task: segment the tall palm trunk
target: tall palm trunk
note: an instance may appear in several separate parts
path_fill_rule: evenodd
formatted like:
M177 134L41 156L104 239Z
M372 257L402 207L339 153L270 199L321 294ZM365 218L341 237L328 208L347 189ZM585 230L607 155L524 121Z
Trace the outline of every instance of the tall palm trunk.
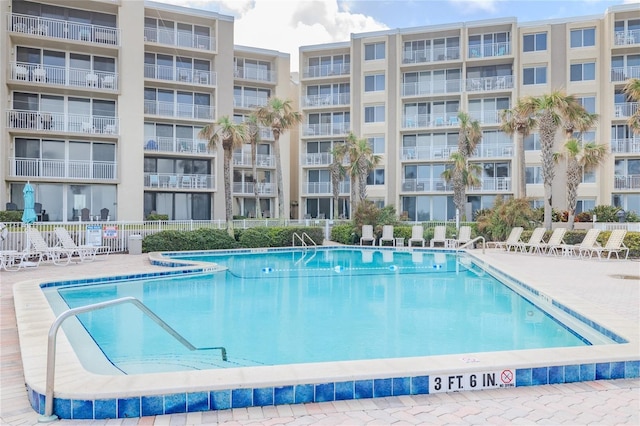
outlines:
M555 137L557 126L554 122L551 111L546 110L542 114L539 121L539 128L541 147L541 159L542 163L541 167L544 189L544 227L551 230L552 220L552 185L555 175L554 148Z
M568 219L568 223L567 225L568 229L573 230L575 219L575 213L577 202L577 191L582 175L582 171L583 169L576 157L570 157L568 161L567 170L567 199Z
M282 217L285 211L284 208L284 186L283 181L281 160L279 139L280 135L279 129L275 128L273 129L274 143L274 153L276 164L277 193L278 207L278 212L277 217Z
M257 146L256 133L254 133L252 128L251 133L251 152L252 170L254 183L253 187L255 202L255 217L260 219L261 215L261 209L260 205L258 181L257 172Z
M525 148L524 141L525 137L523 133L519 132L517 138L517 153L518 159L517 163L519 179L518 180L518 194L520 194L520 198L526 198L526 173Z
M233 225L232 195L231 192L231 164L233 152L231 143L223 141L222 145L224 154L223 167L224 186L225 196L225 202L226 220L227 230L230 236L234 236Z

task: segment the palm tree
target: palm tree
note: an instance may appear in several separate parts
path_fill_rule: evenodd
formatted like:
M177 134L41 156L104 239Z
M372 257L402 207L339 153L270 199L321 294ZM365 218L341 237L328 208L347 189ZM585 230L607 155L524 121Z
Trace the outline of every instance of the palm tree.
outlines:
M259 199L259 192L257 176L257 146L259 139L259 129L258 120L255 114L253 112L245 118L244 122L246 126L247 137L251 146L251 160L252 162L253 186L255 202L255 217L260 218L262 214Z
M209 140L210 147L215 148L218 142L221 141L224 155L223 166L226 215L227 228L229 235L233 236L233 216L232 205L231 182L231 162L233 151L239 148L245 143L246 137L246 127L243 123L237 124L227 116L222 116L213 123L206 126L199 132L199 137Z
M502 123L501 130L510 136L518 134L517 143L518 169L519 178L518 183L518 193L521 198L526 198L526 169L524 140L535 126L535 121L532 115L532 111L528 108L529 106L519 99L514 107L510 109L502 111L501 116Z
M351 162L350 171L350 175L356 179L351 181L352 189L352 195L354 195L354 190L353 186L357 184L356 199L352 199L352 204L357 204L365 200L367 195L366 190L368 174L380 163L381 157L373 153L373 148L366 138L357 138L351 132L347 138L349 157ZM356 205L352 205L352 210L355 210Z
M523 101L527 109L531 110L536 120L539 131L541 147L541 170L543 178L544 190L544 227L551 230L552 214L552 186L555 175L554 146L556 134L560 126L566 121L570 121L574 118L580 116L580 111L584 110L581 104L577 101L573 95L567 95L563 92L559 91L555 91L549 94L545 94L538 97L527 97Z
M336 219L339 215L339 205L340 183L345 176L347 171L343 164L344 159L347 153L346 144L344 143L340 143L334 146L331 152L332 158L332 162L329 166L329 170L331 175L333 202L333 219Z
M275 97L270 97L265 106L260 107L254 112L259 122L272 130L274 138L274 154L276 162L277 188L278 210L278 216L284 215L284 191L279 141L280 135L284 132L299 124L302 120L302 114L293 110L292 104L292 100L285 100Z
M640 103L640 79L637 78L633 78L628 81L623 89L625 93L633 102ZM634 113L630 116L627 122L630 129L636 134L640 134L640 107L636 106Z

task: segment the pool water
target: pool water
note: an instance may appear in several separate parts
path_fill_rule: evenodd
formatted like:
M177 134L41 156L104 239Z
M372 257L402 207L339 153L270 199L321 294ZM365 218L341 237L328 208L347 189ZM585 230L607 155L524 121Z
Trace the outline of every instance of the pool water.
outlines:
M229 268L224 272L58 288L53 289L70 308L126 296L135 296L195 346L202 348L224 346L229 358L223 362L219 350L189 351L131 305L123 305L79 315L79 319L108 361L127 374L231 367L423 356L588 345L588 341L479 268L455 254L414 251L336 249L233 254L178 256L174 258L214 262Z

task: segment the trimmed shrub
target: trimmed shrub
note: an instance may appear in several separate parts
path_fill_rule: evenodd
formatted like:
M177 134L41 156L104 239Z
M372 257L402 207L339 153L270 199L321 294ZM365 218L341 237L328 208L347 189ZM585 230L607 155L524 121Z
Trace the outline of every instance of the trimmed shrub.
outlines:
M0 211L0 222L21 222L22 218L22 212L20 211Z
M207 250L220 249L230 249L239 247L237 241L228 235L226 230L202 228L192 231L163 231L144 237L142 244L142 252L165 251Z
M359 239L356 228L351 224L342 224L334 226L331 230L330 240L342 244L356 244Z
M166 214L149 214L146 219L148 221L167 221L169 220L169 216Z
M269 233L265 232L265 228L251 228L244 231L239 238L239 242L242 247L245 248L272 247L272 240Z

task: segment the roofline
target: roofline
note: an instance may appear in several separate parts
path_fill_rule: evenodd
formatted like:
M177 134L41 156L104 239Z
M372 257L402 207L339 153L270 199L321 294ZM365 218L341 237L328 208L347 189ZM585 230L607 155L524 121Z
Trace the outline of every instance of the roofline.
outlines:
M288 53L278 51L274 50L242 45L234 45L234 52L242 52L259 54L263 55L280 56L278 57L290 58L290 54Z
M147 8L147 7L170 12L194 16L217 19L217 20L233 22L235 18L233 16L220 14L220 13L204 9L200 9L181 6L166 3L162 3L149 0L144 0L144 7Z
M351 43L348 41L344 42L339 42L322 44L308 45L299 47L299 52L305 52L321 50L332 49L342 49L347 48L348 50L351 46Z

